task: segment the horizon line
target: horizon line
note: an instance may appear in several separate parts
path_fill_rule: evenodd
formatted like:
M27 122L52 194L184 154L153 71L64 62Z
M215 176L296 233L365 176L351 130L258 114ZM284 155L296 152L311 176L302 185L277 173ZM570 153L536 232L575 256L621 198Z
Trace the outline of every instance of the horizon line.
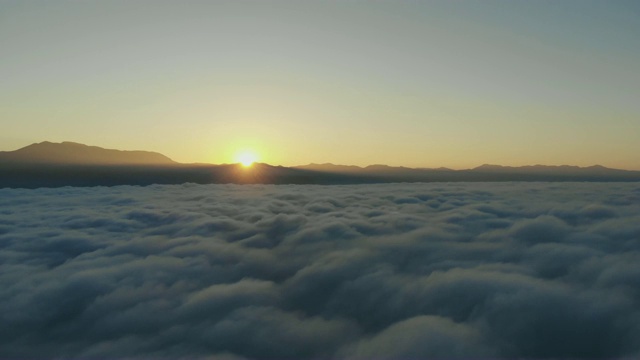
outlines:
M415 170L442 170L457 171L472 170L480 168L484 166L489 167L513 168L536 167L552 167L556 168L569 167L584 169L601 167L605 169L627 171L640 171L640 167L636 168L630 168L612 167L596 163L589 165L573 165L565 163L560 164L528 163L521 165L505 165L493 162L484 162L478 165L469 167L460 167L438 166L433 167L423 166L414 167L405 165L393 165L381 163L374 163L366 165L362 165L335 163L330 161L320 162L312 162L294 165L285 165L259 161L255 161L254 164L263 164L277 167L296 168L308 166L326 166L349 167L363 169L379 166L381 167L400 168ZM241 165L241 162L224 162L220 163L193 161L195 162L183 162L177 161L162 152L158 151L135 149L121 149L111 148L94 145L90 145L75 141L65 141L57 142L45 140L38 142L34 142L23 146L13 150L0 150L0 153L5 153L17 151L30 146L42 144L56 144L61 145L65 143L100 148L106 150L113 150L127 152L144 152L160 154L177 164L184 165L211 165L215 166L234 165Z

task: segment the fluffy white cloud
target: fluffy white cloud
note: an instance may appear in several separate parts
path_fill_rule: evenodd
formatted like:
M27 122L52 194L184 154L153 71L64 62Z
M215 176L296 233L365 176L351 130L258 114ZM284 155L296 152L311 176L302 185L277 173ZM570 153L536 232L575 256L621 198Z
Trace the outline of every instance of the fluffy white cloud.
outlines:
M435 183L338 186L198 185L99 188L0 189L0 357L218 357L223 358L346 357L360 358L489 357L640 357L640 185L636 183Z

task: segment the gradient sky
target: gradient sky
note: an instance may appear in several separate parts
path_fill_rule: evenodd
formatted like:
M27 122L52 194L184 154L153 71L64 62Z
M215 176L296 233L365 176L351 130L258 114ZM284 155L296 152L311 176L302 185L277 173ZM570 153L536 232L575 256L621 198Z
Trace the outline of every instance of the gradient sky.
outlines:
M485 163L509 165L544 164L600 165L640 170L640 2L599 0L553 1L152 1L0 1L0 150L13 150L37 141L72 141L109 148L155 150L181 162L232 162L237 152L252 148L263 162L284 165L328 162L359 165L380 163L418 167L469 168Z

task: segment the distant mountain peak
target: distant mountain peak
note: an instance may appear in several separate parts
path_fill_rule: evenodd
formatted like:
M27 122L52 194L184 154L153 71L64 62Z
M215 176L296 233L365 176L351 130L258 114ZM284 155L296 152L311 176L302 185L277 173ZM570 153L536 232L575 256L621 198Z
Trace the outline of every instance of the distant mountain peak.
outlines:
M34 143L14 151L4 152L0 152L0 161L18 163L68 164L97 165L171 165L176 164L173 160L157 152L143 151L128 151L109 149L68 141L57 143L46 141L38 143Z
M482 165L481 165L472 169L473 170L493 170L504 169L505 167L506 166L491 164L484 164Z
M592 173L615 172L626 171L616 169L608 168L601 165L595 165L583 167L572 165L543 165L539 164L513 167L514 166L505 166L489 164L484 164L475 168L471 169L472 171L489 172L522 172L535 173L533 172L546 173L552 172L559 173L584 173L588 172Z
M597 165L594 165L587 167L588 169L597 170L610 170L610 168L605 167L601 165L595 164Z
M338 165L331 163L311 163L307 165L295 166L294 168L309 170L321 171L332 172L341 172L345 171L350 172L356 171L360 171L364 168L358 166L352 165Z

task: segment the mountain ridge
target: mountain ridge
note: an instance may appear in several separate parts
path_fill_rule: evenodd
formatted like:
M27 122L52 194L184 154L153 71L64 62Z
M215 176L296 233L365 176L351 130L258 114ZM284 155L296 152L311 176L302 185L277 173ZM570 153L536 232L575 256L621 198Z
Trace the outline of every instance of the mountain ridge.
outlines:
M276 166L263 163L254 163L250 168L237 164L185 164L176 162L159 153L143 151L127 151L108 149L71 142L55 143L42 141L11 152L0 152L0 187L36 188L41 187L138 185L195 183L200 184L224 184L228 183L245 184L303 184L336 185L402 182L464 182L547 181L595 181L599 182L640 181L640 171L612 169L599 165L584 167L564 165L557 166L535 165L515 167L485 164L475 168L463 170L397 167L378 164L361 167L352 165L314 164L290 167Z
M539 164L533 165L511 166L492 164L484 164L473 168L456 170L445 167L431 168L413 168L401 166L394 166L379 164L364 166L335 164L331 163L309 163L311 164L294 166L291 168L330 171L335 170L362 171L377 171L382 170L399 171L397 170L410 171L414 170L421 171L451 171L455 172L466 171L517 171L526 170L530 171L543 170L554 170L601 171L629 171L633 172L635 170L629 170L610 168L597 164L583 167L574 165L543 165Z
M35 143L13 151L4 151L0 152L0 161L9 162L50 164L74 164L97 165L142 165L147 164L162 165L179 164L164 155L156 152L137 150L125 150L109 149L68 141L57 143L46 141Z
M106 148L69 141L65 141L58 143L47 141L37 142L12 151L0 151L0 161L18 161L34 163L76 164L97 165L122 165L126 164L139 165L182 165L209 166L215 164L203 163L179 163L160 153L142 150L123 150ZM486 163L473 168L456 170L444 167L432 168L414 168L402 166L394 166L382 164L374 164L363 166L327 163L312 163L287 167L292 168L318 171L335 170L354 172L405 171L502 171L547 170L634 171L607 167L597 164L583 167L572 165L544 165L540 164L517 166L510 166Z

